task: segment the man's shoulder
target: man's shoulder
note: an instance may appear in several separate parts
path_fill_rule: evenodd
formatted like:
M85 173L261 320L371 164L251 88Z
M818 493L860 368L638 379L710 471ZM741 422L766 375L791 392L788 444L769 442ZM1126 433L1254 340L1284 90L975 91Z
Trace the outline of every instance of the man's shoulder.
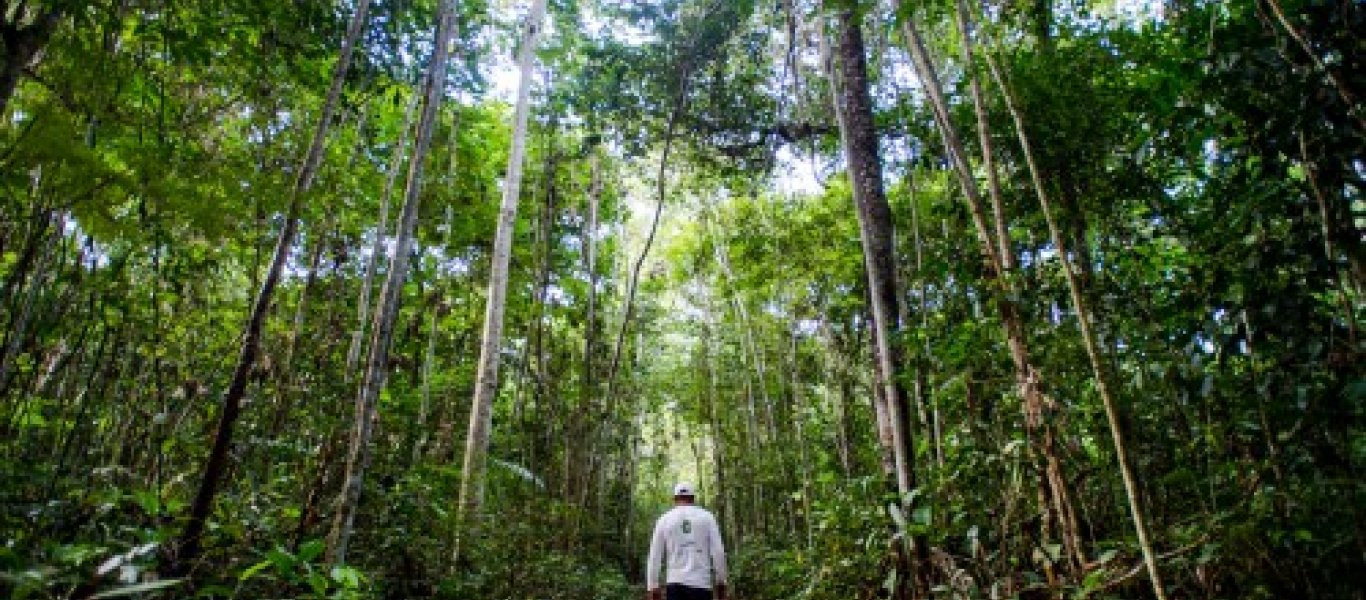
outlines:
M684 507L673 507L659 515L656 523L664 523L679 517Z
M691 516L700 517L715 521L713 514L706 509L698 506L690 506L689 509L692 514Z
M658 517L657 522L662 523L678 519L702 519L715 520L713 514L709 511L703 508L693 505L687 506L676 506L664 512Z

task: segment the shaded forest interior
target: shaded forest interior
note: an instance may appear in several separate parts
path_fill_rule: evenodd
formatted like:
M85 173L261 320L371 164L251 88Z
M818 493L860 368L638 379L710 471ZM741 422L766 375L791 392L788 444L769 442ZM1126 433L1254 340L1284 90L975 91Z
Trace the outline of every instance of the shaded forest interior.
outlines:
M676 481L695 481L730 550L733 596L742 599L1366 599L1366 381L1359 330L1366 307L1366 4L1352 0L293 0L0 0L0 597L19 599L131 598L618 599L642 597L648 536Z

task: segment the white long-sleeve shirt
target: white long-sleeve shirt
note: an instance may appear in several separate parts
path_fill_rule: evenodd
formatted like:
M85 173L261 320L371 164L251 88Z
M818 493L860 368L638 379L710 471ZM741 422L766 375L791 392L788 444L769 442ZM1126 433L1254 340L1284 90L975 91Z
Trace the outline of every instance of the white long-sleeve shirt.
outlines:
M712 589L713 575L718 585L727 582L727 569L724 548L716 521L710 512L694 505L677 506L660 517L655 525L647 565L647 589L659 588L659 572L662 564L667 567L666 583L677 583L697 588ZM663 562L667 555L667 563Z

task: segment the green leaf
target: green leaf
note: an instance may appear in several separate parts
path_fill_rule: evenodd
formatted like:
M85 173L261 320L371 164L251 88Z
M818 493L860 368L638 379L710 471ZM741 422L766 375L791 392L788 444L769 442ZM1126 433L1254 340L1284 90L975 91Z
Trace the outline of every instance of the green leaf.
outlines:
M359 571L354 568L345 566L334 566L330 573L332 580L336 582L344 589L356 589L360 587L361 575Z
M239 577L239 582L245 582L247 581L272 565L271 561L267 560L257 563L246 569Z
M327 579L319 573L310 573L307 579L307 583L315 594L320 595L324 594L328 587L328 583Z
M294 570L294 568L298 561L295 557L284 551L277 548L267 553L266 559L273 564L282 575L290 575Z
M324 543L320 540L311 540L301 545L297 556L300 561L309 562L321 555L324 549Z

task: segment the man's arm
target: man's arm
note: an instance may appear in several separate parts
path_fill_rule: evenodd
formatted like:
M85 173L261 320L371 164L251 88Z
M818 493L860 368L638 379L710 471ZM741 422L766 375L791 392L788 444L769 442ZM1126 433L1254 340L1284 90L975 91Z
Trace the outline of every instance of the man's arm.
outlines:
M659 573L662 565L662 561L665 548L664 531L661 526L661 522L657 522L655 526L647 561L647 570L646 577L647 589L652 592L660 587L659 582Z
M724 546L719 531L719 527L713 517L710 522L708 536L711 562L715 580L718 598L724 600L727 596L727 590L728 572Z

